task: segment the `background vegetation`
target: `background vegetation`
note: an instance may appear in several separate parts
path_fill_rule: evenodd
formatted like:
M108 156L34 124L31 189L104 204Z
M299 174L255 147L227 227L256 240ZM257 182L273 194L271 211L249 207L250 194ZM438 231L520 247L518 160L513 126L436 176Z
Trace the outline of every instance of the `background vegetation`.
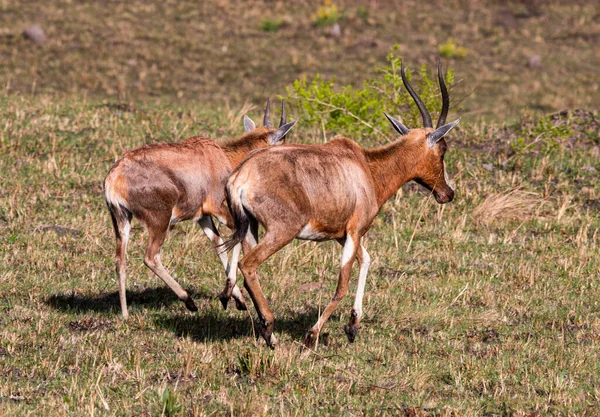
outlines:
M261 104L268 95L283 94L286 87L305 76L310 80L319 72L326 81L335 76L340 86L350 85L357 87L373 77L394 44L399 44L398 55L405 58L409 69L416 70L423 64L434 64L439 54L447 58L445 65L455 68L458 77L453 97L464 109L461 115L502 121L520 116L523 109L550 112L575 107L598 108L600 104L597 44L600 34L597 2L593 0L561 1L518 0L504 1L486 0L416 1L339 1L327 4L309 1L240 1L216 0L197 2L187 0L82 2L73 0L33 1L1 0L0 5L0 86L9 92L76 94L99 98L116 97L126 100L142 100L146 103L194 103L210 108L222 107L225 102L241 104L245 101ZM46 42L37 46L21 35L24 27L38 23L46 33Z
M470 2L340 2L320 4L300 2L94 2L0 2L0 192L0 415L327 415L486 416L597 415L599 400L600 297L599 274L600 147L598 109L598 57L593 46L600 32L600 15L596 2ZM314 144L344 131L365 146L378 146L394 138L391 128L376 116L380 105L368 88L395 90L385 83L387 57L394 43L433 108L439 96L428 85L436 58L443 55L453 84L451 95L464 121L451 135L446 162L458 194L452 204L440 206L415 184L408 184L383 209L365 243L373 259L365 300L365 320L356 342L349 345L341 328L348 318L355 286L328 323L317 351L300 354L298 344L333 292L341 250L333 243L296 242L282 250L260 269L261 282L276 316L276 331L282 346L273 352L254 342L251 315L233 310L223 311L214 296L221 290L224 274L205 237L193 223L177 224L163 250L163 260L179 282L191 289L201 311L192 314L143 266L144 230L134 226L128 264L131 320L120 321L113 261L114 239L101 192L101 181L115 159L127 149L144 143L179 140L200 133L218 139L242 134L241 116L247 112L258 121L266 95L295 96L294 117L302 117L289 142ZM321 96L346 110L366 101L371 106L359 118L378 124L371 130L342 111L327 112L305 99L328 88L332 92ZM37 45L20 34L28 23L40 23L47 40ZM392 113L420 125L402 95Z

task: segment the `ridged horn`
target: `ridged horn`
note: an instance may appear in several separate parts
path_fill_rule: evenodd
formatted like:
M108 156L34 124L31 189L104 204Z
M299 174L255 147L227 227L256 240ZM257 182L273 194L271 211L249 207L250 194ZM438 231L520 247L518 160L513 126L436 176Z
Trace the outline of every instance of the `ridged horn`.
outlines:
M281 117L279 127L284 126L282 125L286 124L286 117L285 104L283 99L282 98L281 105Z
M431 116L424 104L418 95L410 85L406 77L403 62L401 64L401 74L404 85L407 90L415 102L421 114L423 121L424 127L429 128L433 128Z
M438 61L438 79L442 96L442 107L441 111L436 127L436 129L442 126L446 123L446 119L448 112L449 108L450 100L447 88L444 79L442 72L442 63L441 58Z
M270 98L268 98L265 109L263 121L263 125L266 127L272 127L271 121L270 118Z

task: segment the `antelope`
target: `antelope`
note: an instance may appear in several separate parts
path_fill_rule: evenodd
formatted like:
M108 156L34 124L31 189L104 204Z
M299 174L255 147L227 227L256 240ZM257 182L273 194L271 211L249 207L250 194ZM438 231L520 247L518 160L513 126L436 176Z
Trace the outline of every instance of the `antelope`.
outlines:
M270 119L270 100L267 100L263 121L264 127L258 128L248 116L244 117L245 135L221 144L208 138L195 136L177 143L157 143L140 146L125 153L113 166L104 180L104 197L110 212L116 240L116 266L121 312L124 319L128 318L126 298L126 253L133 216L148 230L148 240L144 260L145 265L167 284L191 312L198 310L192 298L171 276L161 262L160 250L171 225L186 220L193 220L199 224L215 249L223 243L212 217L232 228L233 222L225 203L225 184L232 170L252 151L281 143L296 121L286 123L286 114L283 100L280 126L276 129L272 127ZM233 251L231 264L226 253L217 252L228 277L235 283L236 267L239 253L239 249ZM244 296L236 285L231 291L239 310L245 308Z
M452 201L455 192L448 182L444 164L444 157L447 147L444 137L461 119L445 125L449 104L449 97L439 61L438 76L442 97L442 109L435 130L432 124L431 116L421 99L408 82L403 64L401 70L403 84L418 107L423 121L424 128L410 129L386 113L386 117L400 136L394 143L374 149L365 149L347 138L336 138L325 144L311 145L286 145L257 151L234 170L227 184L227 199L235 225L235 234L224 246L229 249L244 244L244 255L239 263L245 286L257 310L260 333L270 347L274 348L278 343L273 333L274 316L260 287L256 271L260 265L294 239L318 241L335 240L343 246L340 271L335 293L315 325L309 330L304 339L304 345L310 347L316 343L321 329L341 300L346 296L354 258L358 260L360 267L356 296L348 324L344 328L349 341L354 342L363 312L362 307L370 256L361 241L384 203L406 182L414 180L432 192L437 202L443 204ZM257 233L259 224L264 227L264 236L259 243Z

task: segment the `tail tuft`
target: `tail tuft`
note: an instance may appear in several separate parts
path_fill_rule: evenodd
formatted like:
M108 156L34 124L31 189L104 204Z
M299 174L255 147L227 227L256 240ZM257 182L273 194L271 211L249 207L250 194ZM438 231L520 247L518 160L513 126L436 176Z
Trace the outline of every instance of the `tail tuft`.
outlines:
M248 217L249 213L245 209L242 204L240 195L231 195L229 185L226 189L226 196L228 205L234 221L235 230L231 238L222 244L223 251L229 251L244 240L248 231L250 222Z

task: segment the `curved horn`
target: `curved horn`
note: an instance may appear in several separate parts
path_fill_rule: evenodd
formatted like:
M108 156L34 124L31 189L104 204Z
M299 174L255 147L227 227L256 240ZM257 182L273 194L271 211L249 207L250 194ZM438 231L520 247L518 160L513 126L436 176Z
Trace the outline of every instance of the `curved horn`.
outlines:
M406 77L405 72L403 65L403 62L401 62L401 74L404 85L407 90L415 102L421 114L423 121L424 127L429 128L433 127L432 122L431 116L424 104L412 87L410 85Z
M284 101L282 98L281 107L281 117L279 127L284 126L282 125L286 124L286 114Z
M442 69L442 62L440 57L438 60L438 78L441 92L442 96L442 107L441 111L436 127L436 129L440 127L445 124L449 108L450 100L447 88L443 78Z
M272 127L272 125L270 119L270 98L268 98L266 105L264 114L263 125L266 127Z

